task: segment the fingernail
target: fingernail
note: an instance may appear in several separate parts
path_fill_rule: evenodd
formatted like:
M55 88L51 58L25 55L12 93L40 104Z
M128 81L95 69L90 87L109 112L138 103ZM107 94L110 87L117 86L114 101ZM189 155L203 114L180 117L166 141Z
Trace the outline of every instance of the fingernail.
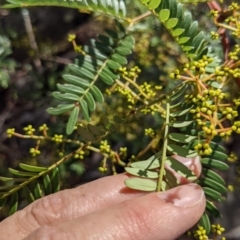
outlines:
M194 206L204 198L204 193L200 186L199 186L195 184L189 184L187 185L183 185L169 190L165 192L161 192L157 193L157 196L161 199L168 203L170 203L176 206L183 207L192 207Z

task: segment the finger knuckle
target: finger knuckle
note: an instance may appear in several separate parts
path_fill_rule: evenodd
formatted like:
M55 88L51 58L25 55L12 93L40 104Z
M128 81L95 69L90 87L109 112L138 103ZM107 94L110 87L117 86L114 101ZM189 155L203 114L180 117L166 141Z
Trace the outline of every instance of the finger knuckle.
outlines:
M38 223L40 226L50 224L54 221L55 222L57 222L62 219L62 214L64 207L66 204L65 193L63 196L62 192L58 192L60 193L50 195L42 198L37 201L32 205L31 210L31 214Z

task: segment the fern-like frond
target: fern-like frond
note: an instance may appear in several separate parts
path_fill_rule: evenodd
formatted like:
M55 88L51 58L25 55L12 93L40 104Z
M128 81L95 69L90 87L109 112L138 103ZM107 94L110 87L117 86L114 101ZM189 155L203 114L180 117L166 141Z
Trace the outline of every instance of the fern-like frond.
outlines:
M122 0L116 0L112 1L104 0L99 1L95 0L43 0L39 1L31 0L8 0L6 1L10 4L7 4L1 7L8 8L26 7L39 6L51 6L64 7L71 8L80 9L84 11L90 11L97 12L110 15L119 18L124 18L126 15L126 9L125 2Z
M225 182L221 176L213 170L228 170L227 157L225 152L225 148L220 145L215 138L207 142L204 135L201 131L197 130L198 126L196 118L195 119L190 111L197 108L192 101L181 101L188 91L190 92L194 91L193 85L188 83L181 83L176 89L166 100L170 106L169 110L166 110L166 119L169 118L168 123L165 127L165 134L167 141L165 140L161 150L156 154L146 160L135 162L125 169L133 177L126 180L125 184L131 188L144 191L155 191L158 189L164 191L180 184L176 179L176 178L167 168L161 177L161 170L163 165L167 165L178 174L192 182L193 181L198 183L203 189L207 198L206 210L200 221L201 227L202 225L208 234L211 228L208 215L218 217L221 215L212 201L223 201L223 196L227 191ZM193 158L199 156L200 162L202 166L202 174L198 177L187 167L174 158L174 154L180 156L187 158ZM203 150L199 151L198 146L203 147ZM168 151L163 155L165 147ZM160 182L161 186L157 186ZM139 181L139 177L142 179ZM210 149L210 151L205 149Z
M0 177L0 210L6 204L9 208L9 215L10 215L17 211L18 208L19 196L24 196L25 199L30 203L42 197L56 192L60 190L60 179L58 167L55 167L52 171L45 167L33 166L21 163L19 165L20 170L17 170L10 168L9 171L14 177Z
M198 21L193 21L192 16L190 12L184 9L183 5L176 0L140 0L149 10L153 12L153 13L168 30L172 36L181 47L188 57L192 59L200 59L204 55L206 55L208 51L207 42L205 39L205 34L201 31L198 30Z
M97 39L92 39L90 45L83 48L87 55L81 55L76 59L75 63L68 66L68 73L64 74L63 78L66 84L58 84L57 86L60 92L53 92L53 96L57 99L63 101L64 103L59 105L55 108L48 108L48 113L56 115L69 111L71 112L67 126L67 134L71 134L77 122L79 112L81 112L85 120L90 121L90 113L94 111L96 107L96 102L102 103L104 99L102 92L96 85L99 80L108 85L112 85L119 77L117 70L127 63L127 55L131 54L134 43L134 39L123 31L117 33L110 30L106 30L107 35L99 35ZM118 23L120 30L124 30L122 26Z

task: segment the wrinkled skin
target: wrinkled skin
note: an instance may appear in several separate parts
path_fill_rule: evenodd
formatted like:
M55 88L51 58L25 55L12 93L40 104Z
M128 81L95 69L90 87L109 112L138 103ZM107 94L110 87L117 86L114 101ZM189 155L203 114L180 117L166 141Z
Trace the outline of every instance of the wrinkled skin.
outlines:
M124 181L129 177L125 174L118 174L120 175L106 177L81 186L73 189L61 191L38 200L6 219L0 223L0 239L3 240L66 240L95 240L93 239L102 240L136 240L172 240L177 238L190 228L198 221L205 209L205 197L201 188L194 184L188 184L174 188L165 192L155 193L145 193L129 189L124 186Z

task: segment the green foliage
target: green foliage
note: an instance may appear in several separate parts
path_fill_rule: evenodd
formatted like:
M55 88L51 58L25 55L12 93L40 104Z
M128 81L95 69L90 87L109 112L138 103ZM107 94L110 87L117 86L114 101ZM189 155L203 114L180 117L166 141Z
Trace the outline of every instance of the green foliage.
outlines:
M0 34L0 86L4 88L5 88L8 86L10 78L10 73L13 72L14 69L16 64L13 60L7 58L11 53L11 44L9 39L5 36Z
M69 73L63 75L63 78L68 84L58 84L57 87L62 92L54 92L53 95L56 99L64 101L69 104L61 104L54 108L48 108L48 113L56 115L71 111L67 127L67 135L72 133L77 122L79 110L81 110L83 116L89 123L90 119L90 113L96 109L96 102L103 103L104 99L103 95L100 90L96 85L97 81L101 80L103 82L108 85L112 85L115 81L119 79L120 77L116 71L117 70L127 63L126 55L129 55L132 51L134 41L132 37L126 34L123 27L118 22L119 32L114 32L110 30L105 30L109 35L99 35L97 40L93 39L89 46L84 47L85 54L78 57L75 63L68 65Z
M95 0L90 0L76 1L78 0L70 1L72 0L60 1L57 0L53 1L46 0L40 1L29 0L22 2L24 1L18 0L9 0L6 2L10 3L3 6L5 8L14 8L23 7L44 6L52 6L63 7L80 9L84 11L92 11L107 14L116 17L123 18L126 14L126 7L124 1L122 0L111 1L103 0L99 2Z
M151 10L154 15L159 18L160 22L167 28L170 33L175 39L177 43L181 46L182 50L186 53L189 58L198 59L207 54L208 50L207 43L205 39L205 36L203 32L198 30L198 23L192 20L192 16L191 13L184 9L182 4L177 2L176 0L163 1L159 0L142 0L141 2L147 6L149 10Z
M240 49L237 44L232 51L226 54L228 59L221 59L222 54L217 54L212 48L206 33L200 30L198 21L194 20L191 14L183 4L188 3L195 3L200 1L152 0L143 0L139 1L143 6L139 7L139 12L144 8L149 11L130 19L125 18L126 7L124 1L62 1L44 1L38 2L13 0L3 7L44 6L50 5L75 8L107 14L118 19L111 23L114 27L109 27L84 46L77 46L74 37L69 38L78 54L73 63L67 65L62 76L62 82L57 84L57 90L51 94L59 104L55 107L48 108L47 112L52 115L56 115L58 119L67 119L65 135L52 134L46 125L41 126L38 132L30 125L24 129L24 134L18 133L12 128L7 131L9 137L29 138L36 142L36 147L29 150L32 156L37 158L40 153L40 143L47 142L58 146L61 159L55 162L49 167L40 167L21 163L18 170L9 168L9 173L14 177L0 177L3 184L0 188L0 207L8 203L10 215L17 210L20 195L23 194L29 203L45 195L55 192L60 189L59 165L63 164L71 158L82 159L90 152L101 153L102 161L98 170L105 174L109 169L116 175L116 165L121 165L130 176L125 182L126 186L133 189L150 192L155 191L165 191L185 183L194 182L202 187L207 198L206 210L198 224L205 229L204 234L210 234L211 228L210 217L221 217L215 202L224 201L224 196L228 190L224 179L218 172L229 168L229 157L221 144L234 132L240 134L240 122L236 120L240 103L239 90L234 91L230 88L234 81L238 83L240 77L239 62ZM148 54L148 50L138 46L142 36L141 27L146 31L151 25L146 21L146 28L137 22L144 19L151 15L168 34L166 40L173 40L175 48L170 54L170 59L165 57L172 44L163 54L159 51L160 39L147 39L146 47L150 42L156 53L151 60L156 62L162 58L162 64L155 65L144 59ZM112 150L111 140L119 142L123 140L123 135L128 140L136 140L138 146L142 138L141 148L129 155L129 149L123 147L118 150ZM218 22L217 15L214 23L218 27L233 30L232 35L239 37L238 25L229 27ZM191 159L202 168L199 172L181 162L180 158ZM177 57L179 68L167 69L169 76L164 75L164 66ZM78 174L83 172L82 164L72 162L70 168ZM231 5L231 10L240 15L239 6ZM64 154L65 145L70 145L71 153ZM152 80L151 72L157 74L157 79ZM140 61L141 69L137 66L139 56ZM169 43L163 41L164 48ZM200 239L198 233L193 236ZM144 131L147 137L142 137ZM178 47L183 50L180 54ZM114 135L117 131L121 135ZM218 42L220 49L222 43Z
M60 190L60 179L58 167L54 166L53 170L49 168L29 165L24 163L19 163L19 169L21 170L16 170L9 167L9 171L14 177L0 177L0 181L6 185L0 187L0 203L1 209L7 203L9 207L9 216L17 211L18 207L19 196L23 196L27 200L28 204L40 198L49 194L54 193Z

